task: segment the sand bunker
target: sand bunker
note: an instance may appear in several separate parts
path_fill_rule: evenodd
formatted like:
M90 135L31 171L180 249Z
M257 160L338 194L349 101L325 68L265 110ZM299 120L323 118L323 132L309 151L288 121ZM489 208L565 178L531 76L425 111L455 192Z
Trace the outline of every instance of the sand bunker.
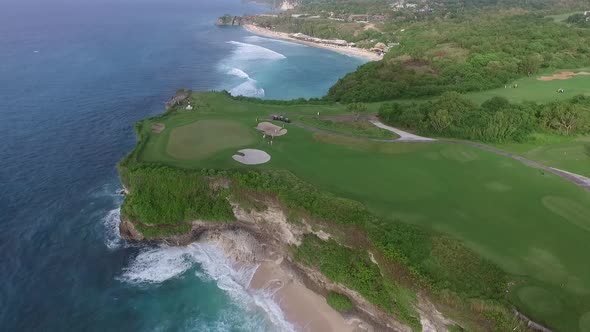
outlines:
M287 129L282 128L269 122L259 122L256 128L261 131L267 135L272 136L282 136L286 134L287 134Z
M151 126L152 132L159 134L160 133L165 129L165 124L161 123L156 123Z
M580 72L565 71L549 76L542 76L537 79L543 81L561 80L565 80L573 78L574 76L583 75L590 75L590 72Z
M236 154L232 156L233 159L243 164L249 165L253 165L262 164L268 162L271 158L269 154L261 150L251 149L244 149L237 151L241 154Z

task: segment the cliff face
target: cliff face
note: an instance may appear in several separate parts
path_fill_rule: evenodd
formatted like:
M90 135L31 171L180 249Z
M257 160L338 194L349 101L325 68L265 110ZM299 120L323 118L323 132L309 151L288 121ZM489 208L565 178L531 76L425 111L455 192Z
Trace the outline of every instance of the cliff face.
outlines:
M411 331L411 328L397 321L392 316L366 300L357 292L327 278L320 272L293 260L293 247L299 246L304 235L312 233L324 240L330 239L331 235L321 230L315 231L304 220L296 224L287 221L287 217L278 203L271 201L266 204L267 208L262 211L244 209L237 204L232 203L233 212L238 221L229 223L194 221L191 225L191 231L187 234L153 238L148 240L171 245L186 245L198 241L211 243L224 250L227 256L239 264L255 264L281 270L315 293L325 296L330 290L348 296L355 305L355 309L345 315L346 321L354 321L353 331ZM425 331L447 331L446 325L451 322L441 315L427 299L420 297L417 307ZM120 233L123 238L133 241L146 241L145 237L136 229L133 222L123 219L120 225Z

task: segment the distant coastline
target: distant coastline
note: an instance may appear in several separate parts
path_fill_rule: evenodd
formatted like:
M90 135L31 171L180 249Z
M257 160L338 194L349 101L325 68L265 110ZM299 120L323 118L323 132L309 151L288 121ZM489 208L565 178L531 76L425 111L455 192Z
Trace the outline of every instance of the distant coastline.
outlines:
M285 40L296 43L314 47L321 48L337 52L343 54L364 59L370 61L377 61L382 60L383 57L371 51L359 48L324 44L304 41L294 38L293 38L286 33L274 31L259 27L252 24L243 24L242 27L248 31L254 34L266 37L277 39Z

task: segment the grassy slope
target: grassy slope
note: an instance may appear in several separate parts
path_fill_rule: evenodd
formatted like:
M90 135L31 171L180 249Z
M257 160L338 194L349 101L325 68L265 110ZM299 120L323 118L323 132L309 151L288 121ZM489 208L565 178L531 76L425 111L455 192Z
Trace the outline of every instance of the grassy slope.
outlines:
M569 138L556 136L542 135L537 135L531 142L498 144L495 147L517 153L525 157L547 165L590 177L590 138L586 137ZM520 79L513 82L518 84L518 88L501 88L480 92L469 93L465 95L476 102L481 103L495 96L503 97L512 102L530 101L539 103L543 103L567 99L579 94L590 95L590 76L577 76L571 79L565 80L539 81L536 77L547 76L566 70L559 70L539 74L533 77ZM590 71L590 68L579 68L569 71ZM555 91L560 88L564 88L566 93L560 94Z
M315 134L290 126L288 135L279 138L272 147L261 140L249 146L266 150L273 158L270 163L254 168L265 169L287 169L324 190L363 202L371 211L385 218L395 218L450 234L462 240L478 253L492 260L508 272L525 277L524 290L515 292L514 301L521 303L525 311L544 322L568 331L576 331L581 329L578 323L581 315L590 310L590 266L579 263L585 260L586 246L590 239L590 194L550 174L544 174L512 160L468 147L442 144L378 144ZM323 114L343 113L344 107L307 105L293 106L259 105L253 103L233 101L219 94L202 94L201 98L210 109L168 117L157 121L166 123L168 129L160 135L151 135L140 159L189 168L247 168L236 163L230 157L236 149L222 150L203 161L177 160L165 153L169 128L204 118L228 118L240 122L254 133L255 117L277 112L314 114L320 109ZM551 310L545 309L547 301L553 301ZM527 286L536 288L525 290Z
M564 71L590 71L590 68L577 68L579 69L551 71L544 74L537 74L531 77L526 77L513 81L518 84L518 88L500 88L478 92L474 92L466 94L469 98L477 102L481 103L495 96L505 97L512 102L519 102L528 101L540 103L544 103L559 100L564 100L580 94L586 95L590 95L590 76L576 76L567 80L559 80L543 81L536 79L541 76L547 76ZM565 93L561 94L556 91L561 88L565 89Z

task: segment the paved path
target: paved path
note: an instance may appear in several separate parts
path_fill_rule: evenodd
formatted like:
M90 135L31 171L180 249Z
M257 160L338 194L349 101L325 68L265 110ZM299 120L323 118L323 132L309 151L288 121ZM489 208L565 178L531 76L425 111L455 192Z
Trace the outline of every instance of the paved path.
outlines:
M400 136L401 137L395 141L402 142L427 142L436 141L436 139L423 137L403 131L399 129L386 125L379 121L374 119L369 120L369 122L378 127L392 132Z

